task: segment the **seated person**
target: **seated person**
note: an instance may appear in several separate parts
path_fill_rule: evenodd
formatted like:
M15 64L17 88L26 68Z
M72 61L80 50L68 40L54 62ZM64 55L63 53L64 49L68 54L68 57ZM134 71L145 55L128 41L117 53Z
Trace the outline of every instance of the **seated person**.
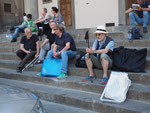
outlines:
M18 35L20 31L26 29L24 28L30 27L32 31L36 31L35 25L33 23L32 19L32 15L31 14L27 14L27 18L22 24L18 26L14 26L15 30L14 34L13 34L11 42L16 42L17 40Z
M24 21L28 18L27 17L26 13L23 13L23 19Z
M56 23L54 22L50 22L50 26L52 30L51 29L48 33L47 39L45 39L43 43L42 42L39 56L39 60L37 62L38 64L43 62L44 58L44 57L46 54L46 53L51 47L55 40L56 35L55 34L55 29Z
M42 16L38 18L40 19L35 20L34 23L35 24L37 25L38 31L38 36L42 36L43 34L47 35L50 28L49 25L49 21L51 20L51 16L50 13L48 13L46 8L43 8L41 13L42 15ZM42 27L43 31L38 28Z
M75 57L77 53L76 50L76 46L73 38L70 34L65 32L64 30L64 26L60 24L57 24L55 30L56 38L54 48L49 51L46 58L51 59L57 58L61 58L62 60L61 74L56 78L61 79L62 79L68 76L67 74L68 68L68 59L74 58Z
M127 9L125 13L128 14L129 12L130 21L133 28L137 27L136 26L136 22L139 24L143 25L143 33L147 33L148 32L147 27L147 26L150 22L150 2L143 0L137 0L137 2L139 5L139 7L137 7L137 10L132 9L134 8L129 8L128 11Z
M53 15L51 21L55 21L56 23L64 25L64 22L62 16L58 11L59 11L56 7L52 7L51 11Z
M111 37L106 36L106 30L105 26L101 25L102 26L98 26L96 32L95 31L97 38L94 42L92 48L87 48L86 51L87 53L85 58L88 69L90 75L84 78L82 81L87 81L93 79L95 79L95 76L93 70L93 66L95 66L95 67L100 69L101 67L103 70L103 78L101 84L106 84L108 80L108 77L107 72L109 67L110 69L112 65L112 61L111 58L112 52L114 48L114 43L113 39L109 38ZM97 55L94 55L95 54Z
M17 50L16 54L21 60L21 61L18 66L16 70L18 72L22 72L22 70L27 62L33 59L33 58L38 56L39 54L39 41L37 35L32 35L32 33L31 28L26 28L25 31L25 36L22 37L20 44L20 48L21 49Z

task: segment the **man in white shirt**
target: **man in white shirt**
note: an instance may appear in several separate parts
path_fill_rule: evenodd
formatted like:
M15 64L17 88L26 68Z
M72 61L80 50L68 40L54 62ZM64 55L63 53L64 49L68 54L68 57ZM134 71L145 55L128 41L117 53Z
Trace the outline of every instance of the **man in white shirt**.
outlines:
M51 16L50 13L48 13L46 8L43 8L41 14L42 14L41 17L38 17L40 18L35 21L34 20L34 24L37 24L38 31L38 35L41 36L43 34L47 35L49 30L50 30L49 21L51 20ZM43 29L43 33L41 29L41 27ZM40 29L39 30L39 28L40 28Z

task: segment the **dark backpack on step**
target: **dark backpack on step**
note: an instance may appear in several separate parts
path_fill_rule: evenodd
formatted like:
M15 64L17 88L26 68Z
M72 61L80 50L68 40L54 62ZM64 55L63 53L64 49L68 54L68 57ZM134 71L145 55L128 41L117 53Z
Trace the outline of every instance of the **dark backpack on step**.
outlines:
M85 59L85 55L86 53L82 51L80 51L80 55L79 58L77 58L75 65L77 67L87 68Z
M142 39L143 38L140 32L140 28L133 28L129 30L128 33L128 39L131 40L135 40Z

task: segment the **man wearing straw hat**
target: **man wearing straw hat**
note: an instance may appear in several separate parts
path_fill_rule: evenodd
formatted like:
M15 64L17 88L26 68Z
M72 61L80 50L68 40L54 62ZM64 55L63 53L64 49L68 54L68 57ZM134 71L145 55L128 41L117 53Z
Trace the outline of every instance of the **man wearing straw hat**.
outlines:
M96 31L95 33L97 38L94 42L92 48L88 48L86 49L86 53L87 53L85 58L89 73L89 76L85 77L82 81L87 81L93 79L95 79L95 76L93 70L93 66L96 66L94 67L101 69L102 67L103 71L103 75L102 75L103 77L101 82L99 83L104 84L106 84L108 80L108 77L107 72L110 67L111 69L112 63L112 52L114 48L114 43L113 39L105 35L107 34L105 26L101 25L99 26L98 26Z

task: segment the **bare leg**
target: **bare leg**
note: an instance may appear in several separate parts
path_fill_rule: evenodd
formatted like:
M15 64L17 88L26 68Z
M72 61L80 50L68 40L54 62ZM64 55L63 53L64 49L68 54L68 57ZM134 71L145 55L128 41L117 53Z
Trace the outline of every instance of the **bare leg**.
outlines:
M85 57L86 65L87 63L88 70L90 74L90 76L93 76L94 75L93 68L93 64L90 58L89 60L87 57Z
M109 77L107 75L109 64L109 62L107 60L103 59L102 58L101 62L103 70L103 78L105 77Z

